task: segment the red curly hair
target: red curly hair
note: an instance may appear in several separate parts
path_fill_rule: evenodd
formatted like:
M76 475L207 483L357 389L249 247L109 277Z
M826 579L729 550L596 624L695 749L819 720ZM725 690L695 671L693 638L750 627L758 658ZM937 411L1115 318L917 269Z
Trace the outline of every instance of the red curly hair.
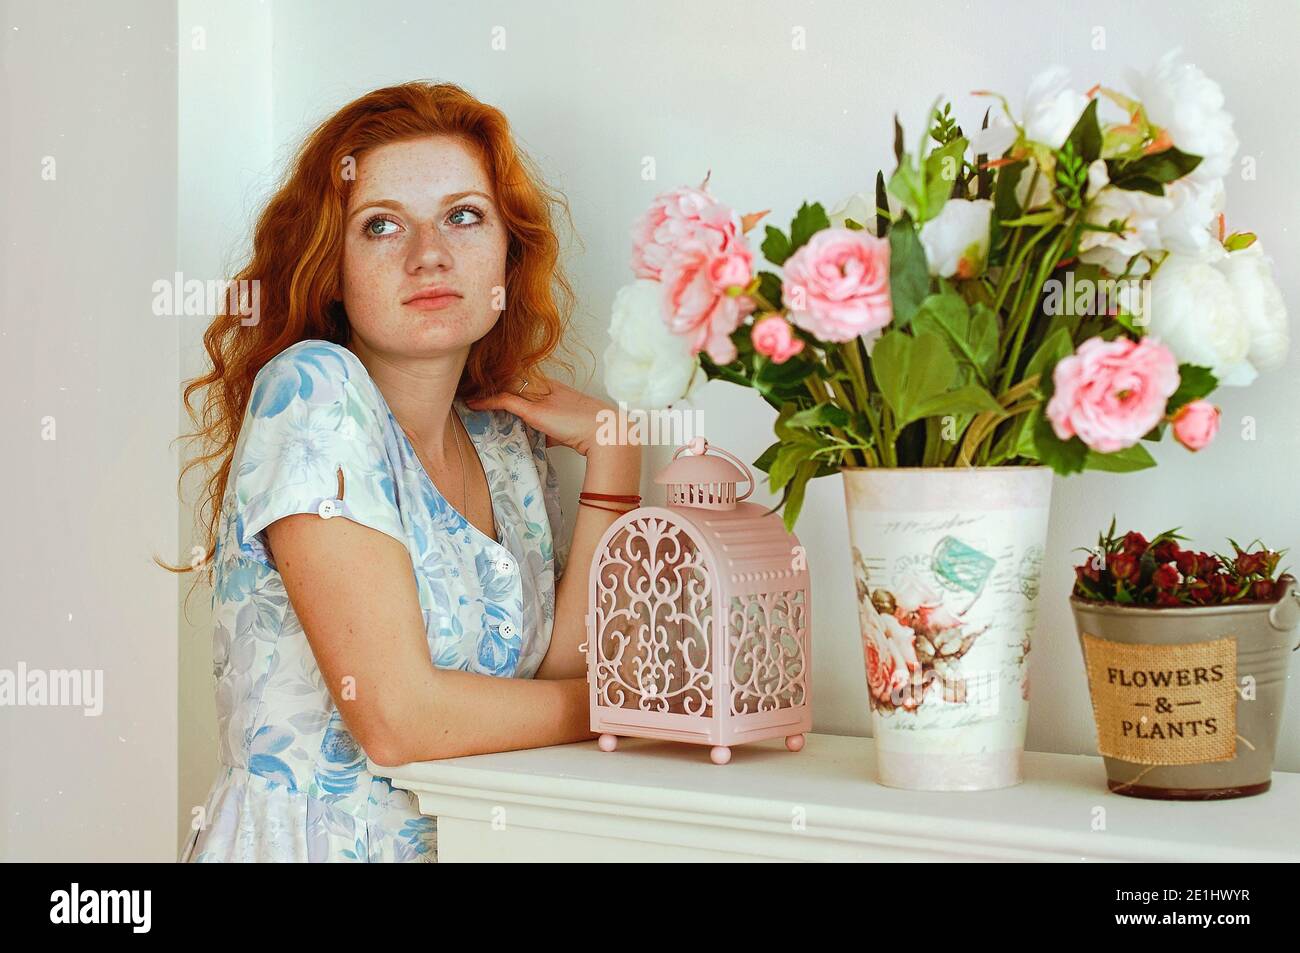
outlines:
M173 567L155 558L157 564L178 574L207 567L210 580L221 508L240 426L257 372L272 358L297 341L319 338L346 346L351 333L342 302L342 264L345 212L357 162L366 151L385 144L430 135L458 135L477 152L494 187L498 207L509 232L505 286L507 306L490 332L472 345L456 394L464 399L487 395L520 378L545 379L539 365L554 355L573 312L574 294L560 263L553 213L561 209L572 224L565 198L547 189L532 162L515 144L505 114L451 83L412 82L376 90L356 99L319 125L306 139L282 185L270 199L256 223L251 257L234 277L220 312L203 335L212 370L186 382L183 404L198 429L181 437L202 440L206 450L188 461L178 478L178 491L188 470L215 460L219 463L205 486L198 512L205 529L206 555L201 563ZM260 321L244 325L236 290L252 279L259 282ZM201 415L190 404L192 393L207 388Z

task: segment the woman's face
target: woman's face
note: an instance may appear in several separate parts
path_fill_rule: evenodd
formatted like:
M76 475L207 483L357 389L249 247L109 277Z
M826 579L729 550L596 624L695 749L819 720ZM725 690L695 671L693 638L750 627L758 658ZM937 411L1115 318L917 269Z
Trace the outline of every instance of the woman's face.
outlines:
M463 351L490 331L503 308L508 232L497 211L492 184L474 151L460 138L437 135L374 147L360 157L346 214L343 265L343 300L353 336L373 352L400 357L443 356Z

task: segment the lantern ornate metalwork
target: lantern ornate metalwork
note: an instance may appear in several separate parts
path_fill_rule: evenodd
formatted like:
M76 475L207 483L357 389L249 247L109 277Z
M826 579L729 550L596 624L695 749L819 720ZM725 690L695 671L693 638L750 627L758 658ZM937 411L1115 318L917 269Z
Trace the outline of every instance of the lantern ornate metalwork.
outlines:
M777 514L746 500L755 487L750 469L734 455L699 438L678 450L654 481L666 487L666 506L643 506L620 516L601 537L590 572L587 650L592 729L602 750L615 751L618 736L668 739L711 746L711 759L719 765L729 762L733 745L783 736L790 751L799 751L811 726L810 581L804 552ZM743 495L736 494L742 479L750 484Z

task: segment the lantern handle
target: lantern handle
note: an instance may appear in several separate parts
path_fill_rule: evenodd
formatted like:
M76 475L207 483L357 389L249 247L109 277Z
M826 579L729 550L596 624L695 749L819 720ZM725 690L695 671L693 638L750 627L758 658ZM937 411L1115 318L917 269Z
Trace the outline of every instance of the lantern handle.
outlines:
M709 444L707 440L701 436L697 436L694 440L677 448L671 459L676 460L681 454L689 450L695 455L700 456L712 451L726 456L739 467L749 485L744 494L736 497L737 502L745 500L754 492L755 482L750 467L733 454L722 448Z

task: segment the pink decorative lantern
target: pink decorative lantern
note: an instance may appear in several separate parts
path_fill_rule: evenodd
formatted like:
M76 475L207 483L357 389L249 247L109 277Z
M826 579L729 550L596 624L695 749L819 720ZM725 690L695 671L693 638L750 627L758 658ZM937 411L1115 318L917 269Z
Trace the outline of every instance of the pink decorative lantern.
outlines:
M810 582L802 549L777 514L745 500L755 488L751 470L733 455L700 439L678 449L654 482L667 485L667 506L644 506L621 515L602 537L590 570L590 613L587 617L591 726L603 751L615 751L618 736L656 738L710 745L713 763L727 764L734 744L784 736L790 751L799 751L811 726ZM744 478L750 486L737 498L737 485Z

